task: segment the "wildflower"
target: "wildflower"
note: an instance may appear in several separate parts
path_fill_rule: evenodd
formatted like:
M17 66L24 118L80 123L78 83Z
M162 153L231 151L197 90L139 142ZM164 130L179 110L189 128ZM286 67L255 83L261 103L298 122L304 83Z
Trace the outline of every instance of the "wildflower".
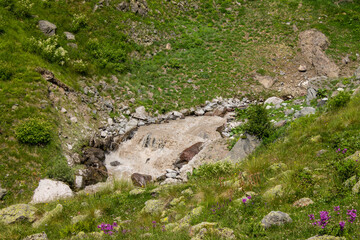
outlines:
M336 206L333 208L335 209L333 210L337 212L340 211L340 206Z
M247 197L250 201L251 197L251 196L247 196Z
M245 198L242 199L242 200L244 204L246 203L247 199Z
M346 147L342 152L344 155L347 151L347 150Z
M347 215L349 216L348 219L349 222L352 223L354 222L357 216L356 212L358 211L355 209L350 209L352 210L347 210Z
M310 220L315 220L314 214L309 214L311 215L308 215Z
M345 222L344 221L340 221L339 224L341 232L344 228L345 224Z

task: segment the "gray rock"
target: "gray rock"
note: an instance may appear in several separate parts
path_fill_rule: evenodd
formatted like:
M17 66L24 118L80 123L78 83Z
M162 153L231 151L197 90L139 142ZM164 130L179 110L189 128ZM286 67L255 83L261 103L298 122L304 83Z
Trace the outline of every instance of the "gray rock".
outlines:
M265 229L266 229L274 225L282 225L286 223L291 223L292 221L292 220L288 214L280 211L272 211L262 219L261 224Z
M201 116L205 114L205 111L203 109L199 109L195 111L195 115L197 116Z
M170 173L166 173L166 177L169 178L176 178L177 174L176 172L172 172Z
M110 165L114 167L117 166L121 165L122 164L118 161L112 161L114 162L110 162Z
M256 77L255 75L255 80L256 80L261 84L267 89L272 87L275 82L275 81L272 77L268 76L263 76L257 75Z
M76 175L75 178L75 187L78 189L82 189L84 186L84 177L79 175Z
M302 198L300 199L295 202L294 202L293 206L298 207L304 207L310 205L314 203L310 198Z
M311 107L304 107L304 108L299 111L298 111L294 114L294 118L297 118L312 114L315 114L316 110L315 108Z
M282 103L283 101L283 100L277 97L271 97L267 99L264 103L265 104L271 104L275 106Z
M256 137L251 135L245 134L246 138L240 138L233 148L231 150L227 156L231 161L235 162L240 161L246 158L251 152L255 150L255 149L260 143L259 139Z
M286 109L284 112L284 113L286 116L290 115L294 113L294 109Z
M307 89L307 94L306 101L309 106L310 102L310 101L317 98L317 91L313 88L311 87Z
M136 186L143 187L147 185L147 183L151 182L152 180L152 176L150 175L142 174L138 173L134 173L131 175L131 179L134 185Z
M44 34L48 36L52 36L56 34L56 29L57 29L56 25L45 20L40 20L38 23L39 28Z
M140 120L146 120L148 116L147 114L144 106L139 106L141 107L136 108L135 113L131 116L133 117Z
M42 233L35 234L25 237L27 238L22 239L25 240L48 240L47 234L44 232Z
M338 78L340 70L338 66L326 56L325 51L328 47L330 45L329 41L325 35L319 31L315 29L311 29L300 33L299 36L301 50L303 55L309 64L311 64L315 69L318 75L325 75L332 78Z
M360 67L358 67L354 74L356 80L360 80Z
M145 16L147 14L148 10L148 6L146 0L130 0L131 11L134 13L138 14L142 16Z
M71 197L75 196L70 188L70 187L62 182L48 179L43 179L39 181L39 186L35 189L33 197L31 202L32 204L49 202L60 199Z
M69 32L64 32L64 36L65 35L67 40L75 40L75 35Z
M307 70L307 69L305 65L300 65L298 69L299 72L306 72Z
M130 10L130 4L128 2L124 1L122 2L116 6L116 9L120 11L125 11L123 12L128 11Z
M149 200L145 202L145 205L141 212L151 214L157 214L161 213L165 206L163 202L160 200Z
M274 122L274 127L278 127L276 128L284 126L287 122L287 120L281 120L279 121L275 123Z

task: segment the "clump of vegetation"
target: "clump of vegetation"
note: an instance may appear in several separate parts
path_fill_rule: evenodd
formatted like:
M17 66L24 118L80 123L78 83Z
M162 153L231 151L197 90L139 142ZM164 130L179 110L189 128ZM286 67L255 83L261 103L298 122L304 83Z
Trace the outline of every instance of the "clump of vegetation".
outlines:
M270 136L274 130L272 125L269 119L268 113L264 106L260 105L252 105L247 109L248 121L244 126L244 130L248 133L256 136L260 139L262 139L266 138Z
M19 142L29 144L35 145L38 144L47 144L51 139L51 131L52 129L50 124L46 121L41 119L33 118L27 120L23 122L18 126L17 127L15 131L16 137L19 141Z
M350 100L351 95L350 94L349 92L341 91L339 94L329 100L328 104L328 108L331 110L336 110L342 107L346 106L346 105Z
M192 174L189 178L212 178L230 174L230 173L234 172L235 168L233 164L230 162L225 161L220 161L213 164L206 164L201 165L198 169L194 169Z
M2 61L0 61L0 81L4 81L11 80L15 72L14 71L14 67L9 64Z
M65 157L61 156L57 156L49 163L50 167L47 173L48 177L60 181L64 182L70 185L71 186L73 186L74 182L74 170L68 165Z

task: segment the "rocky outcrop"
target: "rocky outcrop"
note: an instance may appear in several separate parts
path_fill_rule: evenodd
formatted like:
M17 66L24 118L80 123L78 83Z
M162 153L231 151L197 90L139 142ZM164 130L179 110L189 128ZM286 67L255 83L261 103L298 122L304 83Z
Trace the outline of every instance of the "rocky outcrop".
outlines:
M40 20L38 23L39 28L44 34L48 36L52 36L56 34L56 29L57 29L56 25L48 21L44 20Z
M282 225L286 223L291 223L292 221L292 220L288 214L280 211L271 211L269 214L264 217L261 221L261 225L266 229L272 227L270 226L279 225L277 226Z
M300 41L300 45L302 53L305 58L315 69L318 75L325 75L332 78L338 78L340 70L338 66L326 56L325 51L329 45L329 41L325 35L319 31L315 29L311 29L300 33L299 37Z
M18 205L13 205L6 208L0 210L0 222L4 223L5 224L11 224L16 222L23 221L33 222L37 219L35 215L37 211L37 209L33 206L26 204L16 204Z
M259 139L257 137L247 134L243 137L241 137L231 150L227 156L231 161L235 162L240 161L246 158L249 154L255 150L255 149L260 143Z
M43 179L39 181L39 185L35 190L32 199L31 203L33 204L50 202L56 200L75 196L69 186L62 182L48 179Z
M138 173L134 173L131 175L131 179L135 187L136 186L141 187L145 187L148 183L152 181L152 176L150 175L142 174Z

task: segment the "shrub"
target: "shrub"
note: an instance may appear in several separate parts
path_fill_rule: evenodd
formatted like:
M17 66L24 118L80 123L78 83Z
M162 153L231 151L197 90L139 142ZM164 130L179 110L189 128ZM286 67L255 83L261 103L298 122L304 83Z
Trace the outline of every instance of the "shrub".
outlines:
M51 141L51 125L47 122L45 120L37 119L29 119L24 122L21 123L15 130L16 138L22 143L31 144L35 145L36 144L45 144Z
M360 169L359 162L355 160L351 159L345 159L335 162L334 164L336 171L337 174L341 181L341 182L345 182L345 181L353 176L359 176L360 174Z
M74 17L72 21L72 31L74 32L78 32L81 28L85 28L87 25L87 21L88 21L85 15L86 14L74 14Z
M231 174L235 169L235 165L230 162L219 161L219 162L207 164L208 163L201 165L198 169L194 169L191 178L203 177L204 178L212 178L225 175Z
M34 52L41 55L43 57L50 62L54 62L63 65L67 62L69 61L68 54L68 53L63 47L62 48L58 42L58 38L56 36L54 37L50 37L44 40L38 39L40 40L38 40L33 37L30 38L27 46L29 51Z
M48 177L60 181L64 182L70 185L71 186L73 186L74 182L74 172L72 168L68 166L66 159L62 156L56 156L51 162L51 166L47 173Z
M88 64L81 59L77 60L75 60L71 62L72 67L74 70L74 71L82 74L86 74L88 70Z
M335 110L340 108L346 106L346 105L350 100L350 93L343 91L337 95L329 100L328 104L328 108L331 110Z
M250 134L257 136L260 139L266 138L270 136L273 131L273 128L269 119L267 110L266 110L264 106L260 105L252 105L247 109L248 121L244 126L244 130Z

